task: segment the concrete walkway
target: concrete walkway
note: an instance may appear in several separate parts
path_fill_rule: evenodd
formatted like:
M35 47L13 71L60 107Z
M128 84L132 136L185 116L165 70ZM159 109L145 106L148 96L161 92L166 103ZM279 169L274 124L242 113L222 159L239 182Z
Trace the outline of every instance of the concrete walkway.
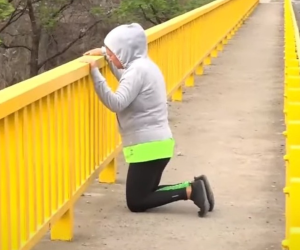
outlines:
M190 202L180 202L143 214L134 214L126 210L124 190L126 167L121 158L118 184L109 186L101 185L96 182L80 200L76 207L76 222L75 239L72 243L58 242L50 242L48 236L33 250L116 250L120 249L129 250L205 250L254 250L281 249L280 243L284 236L284 197L282 190L284 185L283 138L281 134L283 130L282 104L283 94L283 64L282 3L277 1L260 5L221 54L206 71L204 76L197 78L196 88L186 89L183 103L172 103L170 109L170 118L177 144L176 152L181 153L172 160L163 178L164 183L176 183L183 180L191 180L193 176L203 173L208 175L214 188L216 200L216 210L205 218L197 218L197 208Z

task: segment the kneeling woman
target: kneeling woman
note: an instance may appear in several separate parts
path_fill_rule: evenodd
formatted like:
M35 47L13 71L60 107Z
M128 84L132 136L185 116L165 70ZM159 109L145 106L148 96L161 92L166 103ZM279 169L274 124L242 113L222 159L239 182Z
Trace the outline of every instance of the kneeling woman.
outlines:
M111 70L120 83L115 93L112 91L97 67L95 60L85 57L84 62L89 63L96 93L107 108L116 113L123 146L123 151L126 161L129 165L126 184L126 199L129 210L133 212L140 212L180 200L192 200L200 209L199 215L203 217L208 211L212 211L214 206L214 197L208 181L205 175L197 177L192 181L187 181L179 184L159 186L161 177L164 170L173 155L174 147L174 141L168 121L168 109L164 77L158 66L148 57L147 40L144 29L139 24L135 23L116 27L106 37L104 41L104 47L91 50L84 55L103 55L107 60Z

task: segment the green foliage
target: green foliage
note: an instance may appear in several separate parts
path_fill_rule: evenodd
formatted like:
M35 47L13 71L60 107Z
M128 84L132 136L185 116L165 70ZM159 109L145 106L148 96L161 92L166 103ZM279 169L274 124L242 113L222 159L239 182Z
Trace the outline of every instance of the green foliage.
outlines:
M7 0L0 0L0 21L3 21L8 18L12 14L14 10L13 6L9 3L8 2ZM2 41L0 36L0 47L3 42Z
M14 10L13 6L9 3L8 2L7 0L0 0L0 21L4 20L8 17L10 16L10 15Z
M102 16L103 16L105 12L104 13L104 9L98 6L94 7L93 6L90 10L91 14L97 16L101 17Z
M199 7L215 0L123 0L120 5L118 10L116 13L121 21L135 21L139 22L140 21L145 20L153 24L157 24L161 23L181 14Z
M67 6L70 1L71 0L54 0L48 1L44 0L39 2L39 4L35 6L35 13L38 17L41 24L44 29L49 30L53 29L56 25L63 10L62 7Z
M35 6L35 11L43 28L47 30L50 30L55 28L63 15L64 15L63 12L68 9L72 9L71 5L78 3L78 1L76 0L43 0L39 2L39 4ZM89 9L89 12L92 16L104 18L106 14L105 11L102 7L94 6ZM69 15L73 15L70 12L69 10L69 14ZM86 10L82 11L85 12Z
M126 21L135 21L146 20L153 23L161 23L165 19L170 17L168 16L173 16L178 10L178 3L177 5L178 0L123 0L121 3L117 13L120 19Z
M185 11L190 11L196 8L198 8L204 5L214 1L215 0L191 0L186 2L188 3L185 6Z

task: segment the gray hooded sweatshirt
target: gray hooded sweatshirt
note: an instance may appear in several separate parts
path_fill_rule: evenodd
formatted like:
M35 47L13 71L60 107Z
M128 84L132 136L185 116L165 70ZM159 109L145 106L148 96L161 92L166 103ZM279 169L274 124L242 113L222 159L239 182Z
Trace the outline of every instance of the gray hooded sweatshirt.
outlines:
M168 119L168 108L166 94L166 87L164 78L159 68L147 55L148 51L147 40L144 30L139 24L134 23L132 24L119 26L112 30L106 37L104 41L105 46L113 52L122 64L125 69L119 70L108 60L109 65L113 73L120 83L115 93L113 92L102 75L96 67L91 72L96 93L107 108L116 113L123 146L130 146L148 142L164 140L172 138L172 133L169 126Z

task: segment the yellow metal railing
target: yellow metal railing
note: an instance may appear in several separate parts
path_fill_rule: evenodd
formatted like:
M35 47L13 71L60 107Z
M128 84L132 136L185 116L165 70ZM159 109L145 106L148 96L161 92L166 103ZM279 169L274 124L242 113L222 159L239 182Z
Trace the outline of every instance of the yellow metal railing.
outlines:
M116 157L121 147L121 143L116 124L115 116L100 103L95 94L87 65L80 63L80 58L9 88L0 91L0 250L30 250L50 228L52 240L71 240L73 236L73 208L75 202L100 172L99 182L114 183L116 174ZM182 101L182 86L194 86L194 74L203 75L203 65L208 65L233 35L258 4L258 0L219 0L147 30L150 57L159 65L165 76L168 95L174 101ZM101 70L113 89L117 88L117 83L102 57L98 59Z
M286 168L286 182L284 192L286 195L286 210L285 214L286 220L286 232L285 239L283 242L283 247L293 250L298 250L300 247L300 218L299 214L300 208L300 129L300 50L300 40L299 31L291 0L285 0L284 5L284 39L285 71L284 98L284 110L286 130L283 134L286 136L286 154L284 157Z

